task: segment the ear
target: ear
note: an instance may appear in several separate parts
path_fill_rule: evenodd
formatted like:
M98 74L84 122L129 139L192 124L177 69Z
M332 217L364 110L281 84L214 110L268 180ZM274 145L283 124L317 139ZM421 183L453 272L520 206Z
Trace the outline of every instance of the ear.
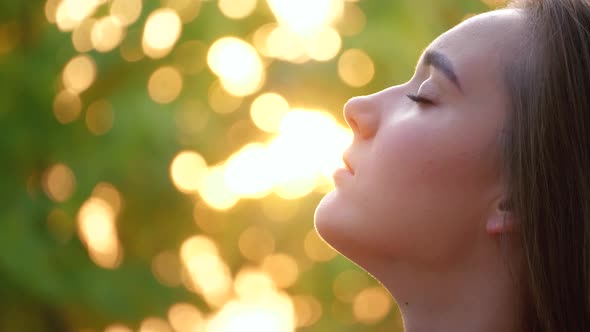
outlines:
M516 231L517 222L509 204L504 200L503 200L496 204L494 211L488 216L486 223L486 230L489 235L496 235L500 234L509 233Z

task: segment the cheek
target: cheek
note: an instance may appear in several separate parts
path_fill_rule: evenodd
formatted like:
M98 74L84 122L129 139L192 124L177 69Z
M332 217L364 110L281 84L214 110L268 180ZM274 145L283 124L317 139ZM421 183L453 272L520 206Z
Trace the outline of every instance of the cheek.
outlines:
M494 175L486 150L488 143L483 135L464 137L466 133L448 129L458 127L448 125L436 128L405 123L394 126L380 132L380 136L375 139L369 159L370 163L362 186L364 191L373 188L372 193L364 202L372 205L365 208L377 219L381 216L388 216L385 225L388 229L385 233L396 236L397 245L406 245L415 250L419 247L427 247L431 253L442 252L449 248L449 244L465 242L463 238L468 237L478 230L477 220L482 218L481 213L485 206L485 191L493 181Z

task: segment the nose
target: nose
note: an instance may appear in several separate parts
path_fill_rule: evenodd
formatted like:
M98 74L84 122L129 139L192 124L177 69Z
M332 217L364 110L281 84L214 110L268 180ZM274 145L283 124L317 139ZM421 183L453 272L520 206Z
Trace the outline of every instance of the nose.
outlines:
M373 137L377 130L379 123L379 112L372 96L359 96L351 99L344 105L344 118L353 131L354 136L366 139Z

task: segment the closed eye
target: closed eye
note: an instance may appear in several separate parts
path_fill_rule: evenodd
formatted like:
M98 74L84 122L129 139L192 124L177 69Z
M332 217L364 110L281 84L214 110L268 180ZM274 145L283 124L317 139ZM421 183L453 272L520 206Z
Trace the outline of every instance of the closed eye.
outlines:
M421 96L409 94L406 96L411 100L419 104L427 104L429 105L434 103L430 100Z

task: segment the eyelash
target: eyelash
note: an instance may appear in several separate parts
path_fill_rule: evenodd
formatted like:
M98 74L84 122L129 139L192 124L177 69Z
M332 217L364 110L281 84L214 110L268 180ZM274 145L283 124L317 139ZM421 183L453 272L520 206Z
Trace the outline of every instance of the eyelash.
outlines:
M430 100L420 96L416 95L408 94L407 97L414 102L415 102L419 104L425 104L429 105L434 103Z

